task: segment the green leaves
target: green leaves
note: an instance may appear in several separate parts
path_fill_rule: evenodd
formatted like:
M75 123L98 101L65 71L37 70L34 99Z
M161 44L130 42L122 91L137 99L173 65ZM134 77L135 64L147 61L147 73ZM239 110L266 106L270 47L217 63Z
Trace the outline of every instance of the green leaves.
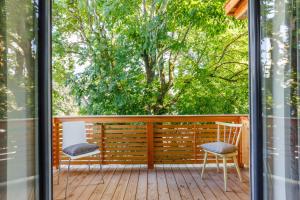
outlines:
M54 91L55 113L71 113L64 106L60 107L62 100L68 98L80 114L200 114L223 113L247 113L247 51L247 34L242 34L247 30L246 21L239 21L226 17L223 10L224 0L208 1L182 0L107 0L75 1L71 4L59 0L54 2L53 29L53 75L55 84Z

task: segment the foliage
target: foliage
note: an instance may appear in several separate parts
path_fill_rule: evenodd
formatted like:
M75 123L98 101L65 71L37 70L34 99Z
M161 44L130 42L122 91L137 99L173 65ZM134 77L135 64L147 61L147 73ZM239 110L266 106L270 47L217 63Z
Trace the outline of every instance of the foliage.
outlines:
M37 98L36 94L37 90L36 84L37 80L37 34L34 28L37 24L37 17L36 19L37 7L36 2L28 0L25 0L21 2L17 0L12 0L8 1L0 1L0 83L0 119L15 118L19 119L25 116L29 118L35 118L37 114L36 110L37 102Z
M207 1L191 0L106 0L72 1L56 0L53 7L53 55L54 81L58 83L55 92L59 87L68 85L72 90L72 94L58 93L54 98L54 105L58 104L58 100L67 95L74 97L80 108L80 114L185 114L248 113L248 76L247 21L238 21L225 15L223 10L224 0ZM60 105L55 107L60 110Z

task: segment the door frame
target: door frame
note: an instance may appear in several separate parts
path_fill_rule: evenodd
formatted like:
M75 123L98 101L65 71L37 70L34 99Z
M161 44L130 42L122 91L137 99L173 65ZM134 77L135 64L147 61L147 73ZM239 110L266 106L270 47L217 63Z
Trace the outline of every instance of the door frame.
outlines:
M51 96L51 23L51 0L39 0L39 66L44 66L39 71L39 129L40 136L39 139L39 155L40 163L39 167L40 171L40 199L47 200L52 198L52 133ZM254 200L258 200L263 199L263 146L262 123L261 81L260 46L260 5L259 0L249 0L248 7L249 51L249 88L250 122L251 140L250 147L251 161L250 159L251 199Z
M38 74L38 116L39 127L38 146L39 166L38 165L39 172L39 186L37 186L38 189L39 199L44 200L50 200L53 198L52 179L52 124L51 101L51 43L51 0L39 0L38 11L38 67L39 65Z
M263 199L263 150L262 119L262 104L261 81L261 69L260 54L261 56L260 47L260 4L259 0L249 0L248 8L248 12L249 48L249 94L250 116L250 176L251 188L250 188L252 200L259 200Z

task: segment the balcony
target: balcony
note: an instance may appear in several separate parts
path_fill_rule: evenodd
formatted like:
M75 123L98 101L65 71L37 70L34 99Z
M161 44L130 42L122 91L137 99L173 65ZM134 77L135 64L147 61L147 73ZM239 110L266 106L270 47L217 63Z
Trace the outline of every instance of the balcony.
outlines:
M92 157L74 161L71 168L69 198L74 199L197 199L249 199L249 176L247 167L249 166L249 123L247 115L198 115L196 116L98 116L76 117L54 117L53 122L53 154L54 176L54 199L60 199L64 197L64 193L66 174L66 159L61 152L62 131L61 124L66 121L85 121L89 142L98 144L102 153L101 163L104 164L104 184L95 185L100 179L98 172L98 165L92 165L90 172L87 164L99 164L98 160ZM209 167L204 180L200 179L200 172L203 155L199 145L205 143L215 141L217 128L215 121L242 123L243 125L241 141L239 147L238 164L242 167L243 183L239 184L235 169L229 169L228 180L228 192L223 192L223 174L216 171L214 157L209 157ZM60 185L56 185L58 162L61 160L62 169Z

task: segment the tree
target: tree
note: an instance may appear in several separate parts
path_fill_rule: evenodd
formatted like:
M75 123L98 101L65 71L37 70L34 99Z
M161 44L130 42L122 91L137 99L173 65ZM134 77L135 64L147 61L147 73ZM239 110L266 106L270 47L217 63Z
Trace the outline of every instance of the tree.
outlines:
M21 3L15 0L9 1L0 1L0 14L1 18L0 27L0 66L1 70L0 81L0 89L1 93L0 102L1 107L0 110L0 117L5 119L9 113L9 118L19 118L24 115L33 118L37 116L35 111L36 103L35 93L37 85L35 84L37 69L35 61L37 54L37 36L35 31L32 27L37 26L37 20L35 14L37 10L37 7L35 3L29 0L24 1Z
M247 27L245 22L226 17L223 10L224 1L160 0L117 0L95 1L96 0L67 2L58 0L54 4L53 60L54 68L54 77L60 77L58 87L67 84L72 88L72 94L76 99L81 109L81 113L96 114L181 114L226 113L247 112ZM83 70L77 74L80 65Z

